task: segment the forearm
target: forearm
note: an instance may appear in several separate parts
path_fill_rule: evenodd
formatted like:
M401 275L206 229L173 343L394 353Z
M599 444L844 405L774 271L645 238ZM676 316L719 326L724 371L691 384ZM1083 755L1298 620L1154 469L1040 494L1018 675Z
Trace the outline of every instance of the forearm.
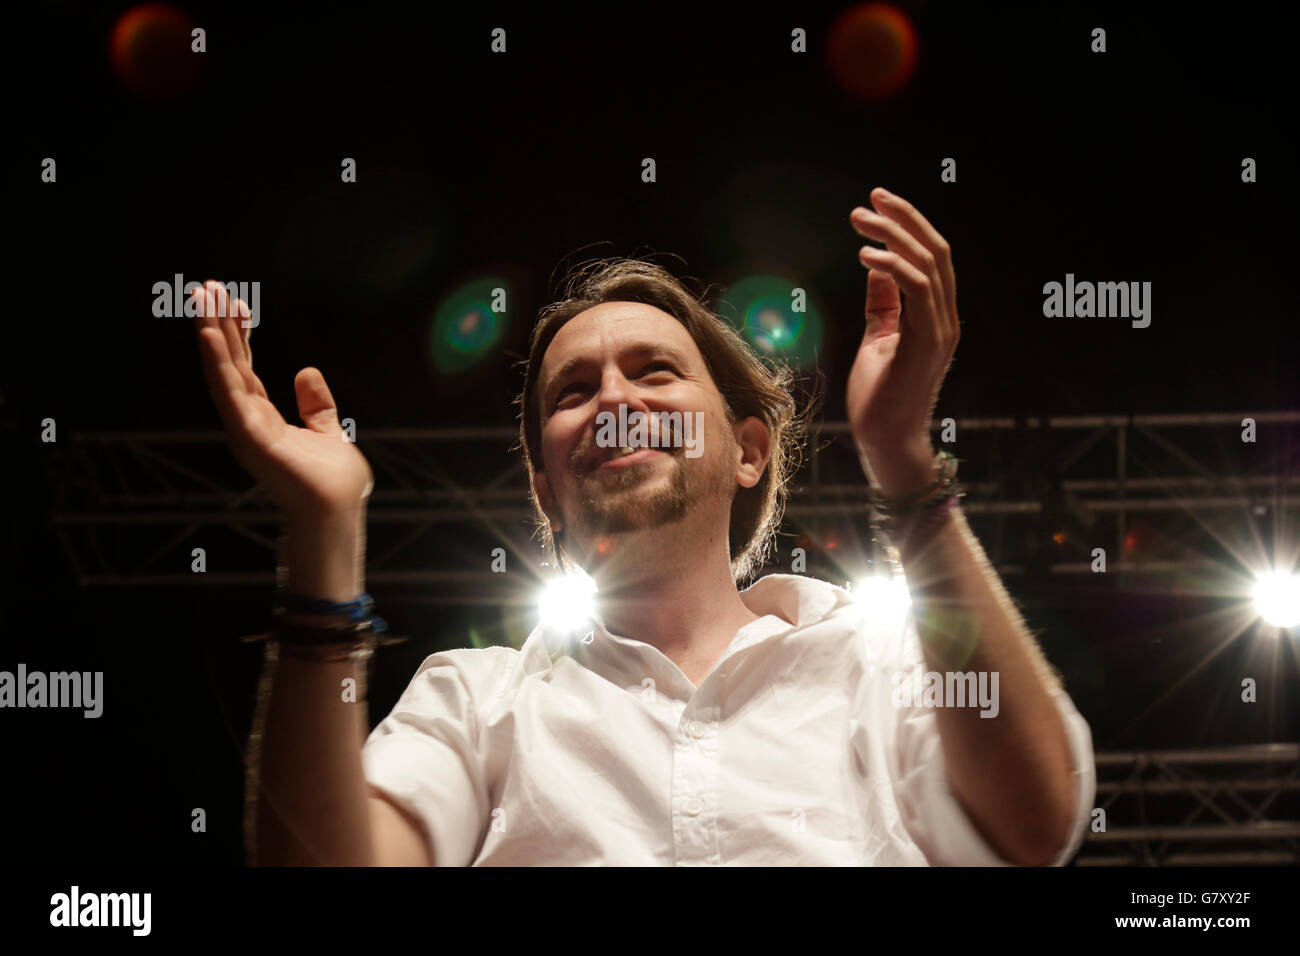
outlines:
M996 672L1001 705L997 717L982 717L978 707L939 708L937 721L951 787L985 839L1008 860L1025 863L1047 863L1065 845L1074 811L1069 743L1060 713L1051 697L1052 677L1024 624L959 511L951 511L921 538L898 528L900 551L928 667L935 672L985 673L989 688ZM930 437L936 402L962 333L951 245L910 202L880 187L871 193L874 209L859 207L850 214L854 227L863 237L887 243L887 250L863 246L858 257L869 271L864 336L849 376L846 404L852 431L867 474L896 520L906 522L935 480ZM972 638L965 646L952 638L962 635ZM932 492L943 492L946 474Z
M1076 812L1070 750L1061 714L1050 693L1056 682L1045 659L960 511L956 506L942 523L922 539L903 540L899 552L912 598L912 607L928 671L982 674L998 674L998 708L996 717L981 717L981 707L938 707L937 721L951 787L979 831L1003 858L1026 865L1049 863L1065 844Z
M368 726L362 666L350 661L314 661L293 657L282 651L264 676L263 725L260 740L255 746L258 766L253 812L256 826L255 865L368 865L373 855L368 796L360 754ZM313 521L291 522L288 527L289 588L293 593L343 602L354 599L364 587L364 510L359 514ZM342 616L292 615L287 620L308 626L343 622ZM345 697L345 680L356 690Z
M255 865L317 866L322 865L368 865L373 862L368 795L360 755L366 734L367 709L364 701L342 701L343 680L350 678L360 684L357 665L347 662L316 662L281 656L272 684L260 757L260 771L256 807L256 838Z

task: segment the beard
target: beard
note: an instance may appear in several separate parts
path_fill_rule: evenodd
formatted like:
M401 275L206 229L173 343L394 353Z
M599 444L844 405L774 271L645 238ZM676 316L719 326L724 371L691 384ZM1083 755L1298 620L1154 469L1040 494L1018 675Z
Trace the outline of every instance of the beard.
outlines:
M582 483L575 525L581 536L589 539L597 535L627 532L674 523L684 519L689 509L692 484L683 460L675 455L669 455L666 461L657 459L597 476L592 472ZM654 474L664 468L670 472L666 480Z
M669 525L685 520L693 509L714 496L728 502L735 489L734 477L723 472L722 463L730 460L728 455L700 467L688 468L683 454L673 451L660 458L602 473L589 472L580 483L578 507L574 520L566 525L573 528L578 538L590 541L601 535L631 532ZM660 471L668 471L667 477L660 475Z

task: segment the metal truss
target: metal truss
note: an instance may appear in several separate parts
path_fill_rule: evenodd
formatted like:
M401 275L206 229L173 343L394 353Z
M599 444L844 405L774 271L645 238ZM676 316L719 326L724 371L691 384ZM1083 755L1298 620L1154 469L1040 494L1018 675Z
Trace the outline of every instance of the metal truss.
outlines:
M1289 743L1177 751L1097 753L1097 807L1105 811L1105 832L1090 832L1075 862L1079 867L1129 866L1294 865L1300 862L1300 820L1269 819L1267 812L1280 796L1300 790L1300 745Z
M1285 515L1300 502L1300 465L1277 451L1244 467L1208 461L1196 438L1231 445L1249 416L1261 433L1281 433L1300 422L1300 411L1209 414L955 420L961 443L951 447L963 458L962 478L969 491L962 505L1001 575L1024 574L1032 555L1005 552L1003 524L1017 520L1085 530L1091 544L1107 545L1111 570L1140 574L1214 565L1189 551L1167 560L1132 560L1126 556L1126 527L1131 515L1207 517L1217 512ZM40 448L53 493L53 526L75 580L82 586L140 587L260 585L273 581L274 544L281 518L233 460L220 431L85 432ZM532 540L532 512L513 427L363 430L357 440L377 475L368 510L368 583L442 585L421 603L502 604L487 558L477 570L434 566L413 547L434 528L449 528L464 541L476 537L536 563L541 553ZM828 527L865 524L867 486L845 421L819 424L786 509L786 529L810 533L817 542ZM250 544L202 575L190 571L190 548L210 545L218 530ZM1054 575L1089 574L1090 560L1054 561L1040 569ZM1055 445L1034 459L1017 452L1030 444L1040 450Z
M1188 548L1167 560L1133 559L1125 547L1128 522L1194 518L1192 531L1220 520L1241 523L1271 513L1276 520L1295 513L1300 475L1293 452L1299 412L960 420L955 423L967 497L962 506L1000 574L1014 575L1030 569L1032 556L1007 541L1004 524L1042 542L1060 527L1108 548L1110 569L1135 574L1217 565ZM220 431L156 432L83 433L40 448L52 492L52 523L74 578L82 587L153 588L271 586L281 517L234 462ZM494 607L529 606L535 599L491 572L488 552L497 545L534 567L540 560L515 429L497 428L363 429L357 438L377 477L367 513L367 585L385 585L385 604ZM1098 806L1107 812L1107 830L1089 834L1077 861L1081 866L1297 863L1300 822L1265 818L1278 796L1299 789L1300 746L1289 744L1199 751L1098 754ZM816 572L814 552L826 534L866 525L867 486L845 422L826 422L817 429L787 506L785 529L810 537L809 573ZM1238 463L1204 447L1233 445L1247 416L1272 440ZM1055 561L1040 569L1055 575L1086 574L1088 561ZM198 546L212 555L206 573L192 573L190 548ZM477 568L460 551L484 555ZM448 539L466 544L459 552L445 550Z

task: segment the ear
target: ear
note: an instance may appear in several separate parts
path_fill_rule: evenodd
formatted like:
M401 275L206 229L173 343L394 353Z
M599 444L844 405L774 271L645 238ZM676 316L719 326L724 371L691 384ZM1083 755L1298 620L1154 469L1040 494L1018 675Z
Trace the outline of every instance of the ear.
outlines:
M751 416L736 423L733 427L737 447L736 454L736 480L743 488L753 488L760 481L770 457L770 435L766 425L759 417Z
M543 511L546 516L552 532L560 531L562 528L546 474L538 470L533 477L533 488Z

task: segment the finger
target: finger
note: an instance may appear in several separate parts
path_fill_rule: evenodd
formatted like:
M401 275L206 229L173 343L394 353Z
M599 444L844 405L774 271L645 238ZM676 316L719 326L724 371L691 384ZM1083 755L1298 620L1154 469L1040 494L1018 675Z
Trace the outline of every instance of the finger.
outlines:
M216 407L228 434L244 433L243 410L238 396L247 394L246 383L229 359L225 339L219 330L207 326L198 332L203 371Z
M194 302L194 314L196 331L200 331L206 327L216 327L215 317L209 314L206 303L205 289L201 286L190 290L190 297Z
M246 326L245 320L251 320L251 311L244 299L236 298L231 304L231 310L236 322L236 327L239 333L244 350L246 360L251 368L252 364L251 336L252 328L251 324Z
M904 334L902 339L919 336L929 339L938 337L940 333L940 323L933 297L931 280L912 264L893 251L864 246L859 252L859 256L864 265L887 272L902 289L907 296L906 314L899 317L902 324L911 332L911 336Z
M851 220L855 230L865 237L884 241L890 250L898 254L929 280L935 292L937 309L935 319L943 325L935 328L935 334L941 334L951 322L945 321L946 312L943 306L941 281L939 277L936 257L921 241L901 224L864 207L859 207L852 212Z
M269 398L262 382L252 368L253 356L251 345L251 338L252 326L243 327L243 319L251 319L251 310L245 301L236 298L233 309L238 327L242 330L242 341L244 352L253 386L258 395L264 398Z
M214 280L205 281L205 290L213 303L218 317L219 326L225 337L229 356L234 365L242 373L248 364L243 339L243 330L240 326L234 306L224 285Z
M943 293L943 302L954 329L959 323L957 305L955 274L950 245L925 217L909 202L878 187L871 194L873 202L883 215L904 223L924 242L936 260Z
M897 332L902 305L898 285L888 273L879 269L872 269L868 272L866 300L866 325L865 338L872 339Z
M225 338L228 356L236 370L244 378L248 392L266 397L265 388L253 372L251 365L251 350L246 341L245 330L242 326L237 305L232 302L224 285L214 280L210 280L204 283L206 306L216 315L219 328Z
M329 435L340 435L342 431L338 418L335 402L321 372L312 366L301 370L295 378L294 383L300 417L306 426L316 432Z
M194 290L200 321L200 328L210 328L221 334L226 343L224 354L227 360L233 361L231 350L231 342L222 323L223 314L220 310L216 292L220 284L209 280L200 287Z

